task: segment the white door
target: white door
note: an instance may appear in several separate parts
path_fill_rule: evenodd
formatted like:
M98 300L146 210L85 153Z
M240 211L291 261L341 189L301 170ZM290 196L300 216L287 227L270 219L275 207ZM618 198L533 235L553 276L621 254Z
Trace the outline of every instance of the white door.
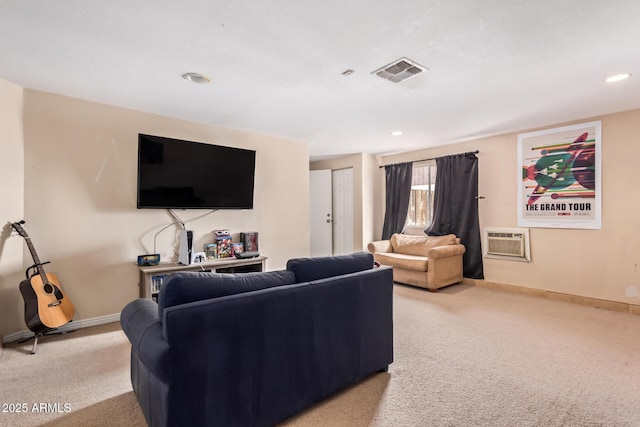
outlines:
M333 243L332 234L332 175L331 170L316 170L310 172L310 256L331 256Z
M353 234L354 236L353 197L353 167L348 169L336 170L332 171L333 193L333 251L334 255L348 254L353 252L354 243Z

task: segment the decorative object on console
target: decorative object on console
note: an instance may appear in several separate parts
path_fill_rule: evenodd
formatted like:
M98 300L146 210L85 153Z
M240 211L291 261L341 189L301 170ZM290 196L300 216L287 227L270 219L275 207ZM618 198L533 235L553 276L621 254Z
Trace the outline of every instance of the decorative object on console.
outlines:
M193 258L193 262L196 263L201 263L207 260L205 252L195 252Z
M214 233L217 246L217 250L218 258L226 258L233 257L233 253L232 238L228 230L215 230Z
M258 232L240 232L240 240L244 246L244 250L248 252L258 252Z
M160 254L148 254L144 255L139 255L137 258L137 265L144 266L157 265L160 263L161 257L160 259Z
M207 259L209 260L218 258L217 249L217 244L215 243L209 243L204 245L204 249L206 256Z

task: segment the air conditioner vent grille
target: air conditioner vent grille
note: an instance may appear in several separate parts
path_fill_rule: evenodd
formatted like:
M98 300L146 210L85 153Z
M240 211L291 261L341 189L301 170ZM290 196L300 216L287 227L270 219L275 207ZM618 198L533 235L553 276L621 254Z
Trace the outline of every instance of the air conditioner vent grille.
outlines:
M372 72L380 77L396 83L398 83L421 73L424 71L429 70L425 67L421 66L413 61L403 57Z
M485 255L488 257L510 259L526 261L530 261L528 246L528 231L522 232L515 230L497 230L485 230Z

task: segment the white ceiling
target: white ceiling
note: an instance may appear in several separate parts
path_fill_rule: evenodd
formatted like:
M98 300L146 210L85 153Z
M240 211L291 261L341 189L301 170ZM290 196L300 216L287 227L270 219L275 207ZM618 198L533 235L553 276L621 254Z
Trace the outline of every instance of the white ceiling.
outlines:
M312 158L359 152L383 154L418 149L501 133L551 125L640 107L640 0L325 0L319 3L300 0L193 0L189 2L174 0L2 0L0 7L0 78L25 87L192 121L280 136L308 143ZM403 56L429 68L428 72L398 84L380 78L371 72ZM213 81L207 85L192 84L181 77L186 72L206 73ZM605 76L622 72L636 73L630 80L613 84L603 84ZM390 136L395 129L405 132L401 137ZM349 68L355 71L349 77L340 74Z

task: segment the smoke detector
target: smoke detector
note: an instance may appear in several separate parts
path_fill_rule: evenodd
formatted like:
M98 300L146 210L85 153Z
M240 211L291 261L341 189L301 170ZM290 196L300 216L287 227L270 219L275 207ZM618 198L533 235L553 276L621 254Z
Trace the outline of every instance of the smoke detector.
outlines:
M409 59L403 57L372 72L372 74L375 74L387 80L397 83L417 75L429 69L424 67Z
M206 84L210 82L210 78L207 76L203 74L199 73L190 72L182 75L183 79L187 80L194 83L201 84Z

